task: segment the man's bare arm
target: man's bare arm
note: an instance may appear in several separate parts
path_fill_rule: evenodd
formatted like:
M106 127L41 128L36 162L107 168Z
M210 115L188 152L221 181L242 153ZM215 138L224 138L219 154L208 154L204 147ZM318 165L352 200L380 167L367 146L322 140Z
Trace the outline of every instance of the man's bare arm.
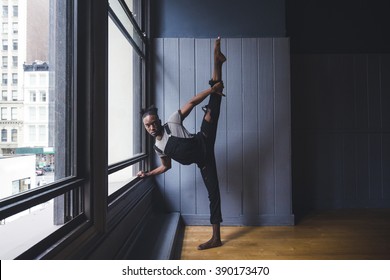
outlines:
M193 108L202 102L205 98L211 94L222 94L223 88L223 83L219 82L218 82L211 88L205 90L201 92L196 95L180 109L180 113L183 121L188 115L189 115Z
M142 171L140 171L137 173L137 177L139 177L143 178L148 176L152 176L161 174L167 171L171 168L171 158L167 157L162 157L160 158L161 162L161 165L158 167L148 172Z

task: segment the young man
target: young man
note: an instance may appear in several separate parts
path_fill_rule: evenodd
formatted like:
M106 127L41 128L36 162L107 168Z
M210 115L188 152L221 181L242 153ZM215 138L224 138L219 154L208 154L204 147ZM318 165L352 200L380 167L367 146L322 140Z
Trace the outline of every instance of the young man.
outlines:
M220 224L222 220L220 195L214 149L221 102L223 94L222 71L222 66L226 59L220 49L220 37L215 41L214 52L214 62L213 75L210 81L211 88L205 90L197 94L179 110L173 113L169 118L166 124L162 125L157 112L157 108L153 107L144 110L142 118L144 126L148 133L155 138L155 149L160 158L161 162L160 166L148 172L139 171L137 176L142 177L157 175L165 172L171 168L171 159L175 160L180 163L186 165L194 163L199 167L208 193L210 204L210 222L214 231L210 240L198 246L199 250L207 249L217 247L222 245L220 234ZM189 133L183 126L183 120L189 115L193 108L202 102L209 96L209 104L202 108L205 113L201 126L200 132L194 135Z

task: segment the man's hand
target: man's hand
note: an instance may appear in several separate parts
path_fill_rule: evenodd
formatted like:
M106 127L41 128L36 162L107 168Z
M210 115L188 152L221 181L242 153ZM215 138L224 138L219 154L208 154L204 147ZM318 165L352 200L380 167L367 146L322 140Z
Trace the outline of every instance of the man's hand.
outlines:
M212 88L212 92L220 95L225 96L222 92L224 88L224 86L222 82L219 82L215 84Z
M140 178L148 177L147 176L147 172L143 171L139 171L136 176Z

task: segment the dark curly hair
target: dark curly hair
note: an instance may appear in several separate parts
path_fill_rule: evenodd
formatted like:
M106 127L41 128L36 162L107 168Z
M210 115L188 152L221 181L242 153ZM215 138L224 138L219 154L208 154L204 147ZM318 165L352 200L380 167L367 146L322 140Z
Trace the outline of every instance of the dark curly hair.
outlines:
M158 117L158 108L157 108L153 105L152 105L147 108L141 110L142 119L143 119L147 116L150 115L154 115Z

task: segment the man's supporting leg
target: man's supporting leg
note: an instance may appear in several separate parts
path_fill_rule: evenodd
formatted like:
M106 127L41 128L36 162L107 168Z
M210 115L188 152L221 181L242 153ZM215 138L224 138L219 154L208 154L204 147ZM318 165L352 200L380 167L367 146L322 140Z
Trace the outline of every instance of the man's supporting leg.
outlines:
M210 206L210 221L212 225L213 234L210 240L198 246L199 251L200 250L208 249L221 246L222 244L220 232L220 223L222 222L221 205L219 185L214 151L214 147L216 138L216 134L220 110L222 96L218 94L211 94L202 125L201 130L205 138L207 153L205 166L201 170L202 177L208 191ZM222 81L222 65L226 60L225 56L221 53L220 46L220 37L215 41L214 52L214 65L212 79L214 81Z

